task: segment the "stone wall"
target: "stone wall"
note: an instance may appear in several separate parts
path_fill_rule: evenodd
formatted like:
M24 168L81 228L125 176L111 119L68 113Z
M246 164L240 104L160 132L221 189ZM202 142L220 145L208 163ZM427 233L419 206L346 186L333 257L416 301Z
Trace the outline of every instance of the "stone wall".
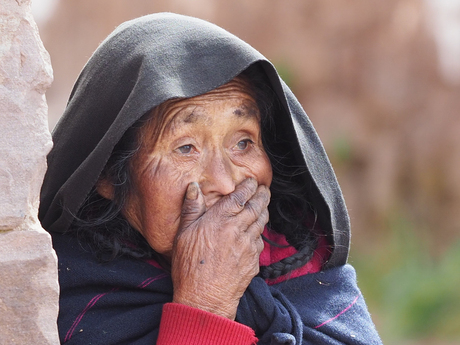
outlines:
M30 11L30 0L0 0L0 344L59 344L56 322L58 311L58 299L59 291L57 275L57 262L49 234L42 229L37 217L40 187L46 168L46 156L52 145L51 138L47 124L47 106L44 95L52 80L52 72L49 56L39 37L38 30Z

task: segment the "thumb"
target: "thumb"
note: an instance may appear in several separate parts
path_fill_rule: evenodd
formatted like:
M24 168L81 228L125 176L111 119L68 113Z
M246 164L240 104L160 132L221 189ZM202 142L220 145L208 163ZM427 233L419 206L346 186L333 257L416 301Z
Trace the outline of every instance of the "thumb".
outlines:
M204 197L199 186L197 182L192 182L188 185L187 189L182 207L181 214L181 228L184 229L188 227L205 213L206 209L206 206L204 201Z

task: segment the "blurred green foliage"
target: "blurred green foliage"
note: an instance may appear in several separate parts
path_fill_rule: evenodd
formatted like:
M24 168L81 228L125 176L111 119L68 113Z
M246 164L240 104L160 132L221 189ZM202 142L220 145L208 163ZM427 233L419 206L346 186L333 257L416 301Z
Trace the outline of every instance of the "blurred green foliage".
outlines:
M336 135L332 143L332 147L328 151L331 161L334 167L338 166L340 167L348 165L352 162L353 158L353 153L350 137L344 133L340 134L341 135Z
M449 249L437 258L430 254L428 250L428 238L409 221L399 214L391 217L388 223L388 237L372 255L360 253L352 250L350 261L356 268L358 276L358 282L368 303L369 309L385 344L400 344L409 340L431 339L423 344L436 344L440 341L460 343L460 240L454 240Z

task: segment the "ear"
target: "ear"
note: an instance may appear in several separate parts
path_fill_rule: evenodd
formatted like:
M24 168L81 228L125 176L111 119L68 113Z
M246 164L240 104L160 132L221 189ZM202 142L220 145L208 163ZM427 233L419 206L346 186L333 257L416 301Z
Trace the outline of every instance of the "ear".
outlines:
M104 178L105 179L100 179L96 184L96 189L97 193L106 199L111 200L113 200L114 194L114 188L113 184L108 181L108 180Z

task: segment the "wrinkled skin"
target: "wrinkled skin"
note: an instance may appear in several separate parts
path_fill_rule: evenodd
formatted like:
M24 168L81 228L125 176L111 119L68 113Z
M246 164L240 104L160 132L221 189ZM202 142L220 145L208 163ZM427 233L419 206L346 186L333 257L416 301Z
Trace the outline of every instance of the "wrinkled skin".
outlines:
M262 145L259 110L245 81L236 78L229 83L203 95L174 102L166 107L165 119L157 137L150 135L154 131L148 123L141 130L141 148L132 161L134 187L130 194L124 214L130 224L142 234L154 250L170 260L174 290L173 301L202 309L234 320L239 300L252 279L259 271L259 256L263 248L263 242L260 236L268 219L269 188L272 177L271 165ZM105 181L98 186L99 194L109 198L113 188Z
M173 302L181 303L208 311L231 319L235 318L239 301L253 277L259 273L259 257L264 245L260 236L265 225L268 221L268 212L269 192L267 186L257 186L256 180L251 178L243 181L233 193L221 199L210 209L206 209L203 195L196 184L190 184L183 207L181 225L173 248L172 267L172 275L174 287L174 295Z

